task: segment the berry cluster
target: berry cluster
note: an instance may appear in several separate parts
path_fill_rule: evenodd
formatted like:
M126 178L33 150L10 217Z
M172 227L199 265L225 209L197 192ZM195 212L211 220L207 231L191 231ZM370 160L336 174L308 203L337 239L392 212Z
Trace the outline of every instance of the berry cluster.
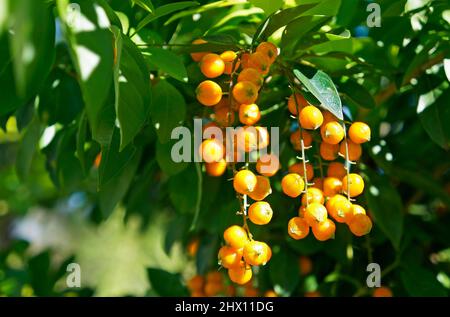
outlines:
M256 103L264 80L278 54L278 48L267 41L259 44L254 52L240 52L226 51L219 55L212 53L195 53L191 55L194 61L198 61L202 74L209 79L205 80L199 84L196 91L197 100L206 107L214 107L214 122L208 125L222 128L233 125L238 111L239 121L243 126L238 129L236 135L237 143L232 143L234 147L224 149L224 142L215 137L204 140L201 145L199 151L206 165L205 169L210 176L220 176L225 172L227 164L231 163L233 167L233 186L240 201L242 209L238 212L243 216L244 226L233 225L224 231L224 239L226 243L219 251L218 257L220 265L228 269L228 275L233 282L240 284L246 284L252 277L251 266L265 265L271 257L271 249L266 243L254 240L247 225L247 219L257 225L264 225L270 222L273 212L269 203L263 201L272 191L268 177L273 176L279 170L279 162L277 156L270 154L263 155L257 160L256 169L260 175L256 175L248 167L247 163L238 171L235 163L246 161L247 153L266 148L269 144L269 135L267 129L256 125L261 117L260 109ZM228 85L228 92L224 93L221 85L210 79L217 78L225 74L230 77L221 81ZM194 44L205 43L205 40L196 40ZM247 204L248 197L254 201L251 205Z
M369 233L372 227L372 223L363 207L353 202L355 197L361 194L364 189L364 182L362 177L355 173L350 173L350 166L361 157L362 151L361 144L370 140L370 129L368 125L362 122L355 122L350 125L347 136L345 123L341 121L328 111L323 111L312 105L299 93L295 93L288 99L288 108L291 114L297 118L299 128L290 135L291 144L296 151L301 151L300 162L289 166L289 173L282 178L282 189L285 194L294 198L301 196L301 205L298 211L298 216L291 218L288 224L288 234L296 240L305 238L309 233L311 228L316 240L325 241L334 237L336 226L331 218L340 223L346 223L353 234L359 236ZM328 167L326 177L314 177L314 166L306 159L306 152L314 146L318 147L318 157L321 169L324 164L321 160L328 161ZM335 161L341 157L344 162ZM320 133L314 132L319 129Z

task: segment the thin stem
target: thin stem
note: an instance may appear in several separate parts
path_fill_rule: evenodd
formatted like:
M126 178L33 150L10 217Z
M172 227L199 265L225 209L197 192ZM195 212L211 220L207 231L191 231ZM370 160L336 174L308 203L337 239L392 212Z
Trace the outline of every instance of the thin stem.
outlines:
M342 122L342 124L344 131L345 152L345 166L347 177L347 186L346 190L345 188L343 189L347 191L347 197L349 201L351 200L350 193L350 176L349 178L350 170L350 164L348 146L347 136L345 122Z

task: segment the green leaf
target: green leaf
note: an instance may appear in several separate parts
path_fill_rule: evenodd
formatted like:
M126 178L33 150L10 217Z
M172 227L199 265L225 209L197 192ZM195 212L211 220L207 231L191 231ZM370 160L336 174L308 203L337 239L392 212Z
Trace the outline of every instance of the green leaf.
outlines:
M283 0L248 0L252 5L260 8L263 9L266 14L269 15L274 12L278 10L283 6L284 2Z
M131 1L145 10L151 13L155 11L154 7L151 0L133 0Z
M133 42L126 37L122 38L116 30L117 54L117 62L120 66L114 68L114 84L116 92L115 106L121 134L121 140L120 151L130 143L143 127L147 120L150 112L151 96L149 73L144 60L141 54Z
M150 11L151 13L144 18L144 19L140 21L136 29L135 33L139 32L143 28L150 23L162 17L173 13L177 11L183 10L190 7L199 5L199 3L195 1L180 1L182 2L171 3L164 5L160 6L155 10Z
M170 176L175 175L187 168L188 164L187 162L174 162L171 156L171 152L172 148L176 141L171 139L169 142L163 144L157 141L156 146L156 159L162 171L166 174Z
M374 219L374 225L379 226L382 231L390 240L397 251L399 249L403 231L403 224L404 220L402 200L396 189L390 184L390 180L385 176L382 176L370 171L366 171L369 179L366 181L364 193L369 208Z
M344 100L348 102L350 105L354 105L359 107L368 108L375 108L375 102L373 97L365 87L350 79L343 83L339 84L339 90L344 96Z
M73 62L79 76L81 88L86 107L86 111L93 134L93 139L102 144L108 143L110 134L104 135L105 123L111 124L110 120L104 121L105 111L109 113L105 106L108 101L111 85L113 81L113 46L114 40L112 32L109 30L110 24L105 10L94 1L88 0L80 0L79 5L80 11L68 16L66 2L63 0L57 1L59 16L64 23L62 25L68 41Z
M422 125L429 136L433 141L441 147L446 150L450 148L450 125L444 119L450 117L450 109L448 106L448 101L450 97L450 89L446 89L439 97L435 98L435 93L433 90L427 94L420 96L417 109L418 115L422 124Z
M329 76L323 72L319 70L316 73L310 80L298 70L294 69L294 74L304 85L321 103L321 107L329 111L338 118L343 120L343 113L341 100L334 84Z
M49 73L55 57L54 41L55 37L55 23L51 8L42 1L16 0L14 1L9 1L10 9L9 15L11 20L12 28L12 32L9 37L11 54L13 63L14 75L18 95L24 98L28 97L37 92L40 87Z
M149 48L145 50L144 56L149 63L174 78L182 82L188 82L188 77L186 69L181 58L176 54L167 49L159 48L153 47L155 48Z
M316 4L316 5L305 13L305 14L312 15L318 15L335 16L338 14L340 6L341 6L341 0L305 0L301 2L303 3L301 4L307 4L312 3Z
M87 136L87 123L88 125L87 118L85 112L83 112L79 120L78 129L76 139L77 144L76 147L76 155L78 159L80 162L81 167L84 173L86 173L87 168L86 163L86 157L85 148L84 148Z
M42 132L42 126L39 120L38 116L35 116L27 128L19 146L16 161L16 172L19 178L23 181L27 179L31 165L34 154L36 151Z
M285 26L298 17L310 9L318 5L314 3L312 4L304 4L291 8L286 9L276 13L270 17L269 22L264 30L259 38L265 39L267 38L280 28Z
M186 106L184 98L180 92L166 80L162 80L153 87L153 96L154 98L150 108L152 122L156 130L158 138L161 143L167 143L170 139L172 131L175 127L179 126L182 121L184 121L186 113Z
M429 296L438 297L444 297L448 296L447 291L443 287L438 281L436 275L432 272L422 267L415 265L410 265L409 263L405 263L400 271L400 276L404 286L410 296L417 297L425 297Z
M0 112L0 116L6 115L16 110L20 106L25 103L24 98L21 98L16 92L16 85L14 80L12 80L14 77L12 59L10 52L8 38L7 34L0 37L0 56L2 56L2 59L0 59L0 105L1 103ZM4 1L2 2L9 3Z
M164 24L165 26L177 20L186 16L191 16L194 14L208 12L206 11L222 8L232 6L238 4L242 4L242 0L230 0L224 1L220 0L215 2L210 3L187 10L184 10L175 14L167 20Z
M289 296L293 291L296 287L299 281L300 273L299 274L298 259L296 255L288 250L281 248L277 253L274 249L274 254L269 264L270 277L275 291L282 296Z
M179 213L194 214L198 208L200 194L198 192L201 185L201 179L198 175L195 166L190 165L188 168L174 176L170 177L169 182L169 195L172 202L174 206Z
M167 272L159 269L153 268L148 268L147 271L149 280L151 284L152 289L154 289L158 295L162 296L166 296L183 297L188 296L188 292L186 288L183 284L181 275Z

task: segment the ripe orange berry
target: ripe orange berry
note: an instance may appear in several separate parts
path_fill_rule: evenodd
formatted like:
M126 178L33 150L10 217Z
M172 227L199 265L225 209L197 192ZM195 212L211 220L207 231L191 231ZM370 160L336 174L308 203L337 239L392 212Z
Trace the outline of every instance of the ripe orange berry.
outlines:
M262 76L256 69L252 68L244 68L240 73L237 79L237 82L241 82L246 81L252 82L258 89L262 86L263 82L263 78Z
M200 60L206 55L210 53L208 52L194 52L190 54L192 59L196 62L202 61ZM205 44L208 42L202 39L197 39L195 40L191 43L196 45L200 44Z
M318 203L311 203L306 207L305 211L304 218L306 222L309 226L313 226L318 223L321 222L325 221L327 218L327 209L322 204Z
M237 267L240 265L242 258L243 250L242 248L238 249L228 246L222 246L219 251L218 253L219 265L220 265L228 269Z
M205 296L209 297L218 295L220 293L223 291L224 285L221 283L207 282L204 288L204 290Z
M344 136L344 130L340 123L336 121L332 121L327 123L321 128L321 134L323 141L329 144L337 144L343 140Z
M313 140L311 134L307 131L303 130L301 134L300 135L300 130L296 130L296 131L292 133L290 137L290 141L293 146L294 150L299 151L301 150L301 137L302 135L303 141L304 147L308 147L311 146Z
M255 104L242 104L239 109L239 119L242 124L247 125L253 125L259 121L261 117L260 111L258 106Z
M246 297L257 297L259 296L259 292L258 289L252 286L248 287L245 287L243 296Z
M300 218L304 218L306 210L306 206L302 205L301 205L298 210L298 215Z
M342 195L336 195L327 200L326 207L328 212L333 219L340 223L347 222L352 216L352 204L347 198Z
M268 73L270 68L270 63L271 65L269 58L264 55L264 54L260 52L251 53L248 61L248 67L253 68L254 68L262 74L264 75Z
M238 172L237 172L233 180L233 184L235 191L243 195L251 193L255 188L257 183L257 179L254 173L248 170L242 170Z
M349 228L352 233L356 236L362 236L367 234L371 231L372 227L372 222L370 218L366 215L364 214L355 214L348 223Z
M265 154L258 158L256 165L256 169L260 174L265 176L270 177L276 174L280 167L280 163L277 155L273 154Z
M243 82L239 82L233 87L232 94L236 101L242 104L253 104L256 100L258 96L258 88L252 82L248 81L241 81Z
M362 150L361 145L355 143L350 140L347 140L348 148L348 159L352 161L356 161L360 158L362 154ZM340 143L339 154L344 157L346 157L346 150L345 141Z
M317 240L321 241L325 241L329 239L334 238L336 227L333 221L329 219L327 219L322 222L320 222L311 227L314 235Z
M272 208L271 207L269 203L262 201L261 201L251 204L248 210L248 216L251 222L252 221L254 224L259 225L264 225L269 223L272 218L273 214Z
M333 177L326 177L323 182L323 192L325 196L330 197L331 197L341 192L342 188L342 182L340 179Z
M99 153L98 153L94 161L94 166L97 168L99 168L101 162L102 156L101 152Z
M317 177L313 179L313 185L310 187L315 188L316 188L322 191L323 191L323 179L318 177Z
M218 126L216 122L212 121L202 126L202 133L204 138L208 139L221 138L219 137L223 135L223 133L222 129Z
M249 63L250 53L243 53L241 56L241 65L243 69L249 68Z
M268 42L262 42L257 46L256 51L261 53L269 59L270 63L273 63L277 57L278 55L278 50L276 46L272 43Z
M288 109L290 112L292 114L296 116L297 114L297 106L299 110L300 111L309 104L305 98L300 94L299 93L295 93L295 98L293 93L288 100Z
M266 297L278 297L277 293L273 290L267 290L264 294L263 296Z
M314 203L323 204L324 202L324 197L323 193L320 189L312 187L309 187L307 191L303 194L302 199L301 201L303 205L307 205L307 201L308 203L309 204Z
M325 110L325 111L322 112L324 118L323 125L324 125L329 122L334 121L338 121L339 119L330 112Z
M336 159L338 155L339 149L339 145L337 144L330 144L325 142L321 142L320 147L320 156L325 160L332 161Z
M236 295L236 288L232 285L228 285L226 288L225 295L229 297L235 297Z
M237 55L235 52L231 51L226 51L221 54L220 53L220 58L224 61L225 65L224 73L228 75L230 75L233 71L233 64L235 65L234 70L234 71L238 69L240 64L239 60L236 60L237 56Z
M191 292L200 291L202 290L204 283L204 279L203 277L199 275L194 275L189 281L188 279L187 286L188 288Z
M371 132L370 128L366 123L360 122L355 122L350 126L349 131L349 136L352 141L357 144L366 143L364 142L370 141L371 136Z
M330 177L335 177L339 179L342 179L345 175L346 177L347 172L345 168L344 164L343 164L339 162L331 162L328 167L327 172L327 176Z
M224 62L219 55L211 53L206 55L201 59L200 64L200 69L204 76L208 78L215 78L223 74L225 69L225 64Z
M300 274L303 275L307 275L312 272L313 264L310 258L306 256L300 256L299 259L299 266Z
M236 225L235 225L228 227L224 232L224 239L227 244L232 247L236 249L238 249L243 248L246 243L248 242L248 238L247 233L244 228L241 227Z
M318 128L322 125L323 121L323 116L321 112L317 107L313 106L305 106L300 112L300 123L303 128L306 129L314 130Z
M216 139L209 139L202 142L199 149L199 154L202 159L206 162L209 163L221 161L223 157L224 153L224 149L223 144Z
M198 250L199 246L199 242L200 242L198 238L195 238L190 241L187 246L187 251L189 255L189 256L194 257L196 254Z
M294 217L289 220L288 225L288 232L289 236L296 240L299 240L304 238L308 235L310 230L308 225L304 219L300 217Z
M220 272L216 271L210 271L212 272L208 272L206 276L206 282L213 283L223 283L223 276Z
M206 296L203 291L194 291L192 292L191 292L190 296L193 297L204 297Z
M217 105L214 109L214 113L213 118L217 124L218 124L223 127L229 126L232 125L235 120L235 113L231 110L230 110L229 106L221 106L217 107Z
M318 291L308 291L310 292L305 292L304 295L304 297L320 297L322 296L320 292Z
M268 255L268 248L269 248L267 244L263 242L253 240L249 242L244 246L243 255L245 262L251 265L255 266L264 265L267 263Z
M270 184L270 182L268 178L264 176L257 175L256 178L257 178L257 182L255 187L253 191L252 192L248 194L253 200L260 201L266 198L272 191Z
M196 89L196 96L198 101L203 105L207 106L211 106L215 105L220 102L220 101L222 97L222 90L220 86L216 83L210 80L206 80L202 82L201 82Z
M354 197L359 195L363 192L364 188L364 182L361 176L357 174L353 173L348 174L350 175L344 177L342 182L342 186L343 190L345 193L349 192L350 197Z
M350 212L346 218L346 223L348 224L355 215L361 214L366 215L366 210L361 206L356 204L352 204L352 208L351 208Z
M303 163L295 163L290 166L289 166L288 170L290 173L294 173L298 174L302 177L304 177L304 172ZM306 176L308 181L312 180L314 176L314 170L313 166L309 163L307 163L305 164L306 168Z
M284 176L281 183L282 189L285 194L293 198L295 198L299 196L304 189L305 185L305 184L302 178L298 174L294 173L291 173Z
M218 177L223 175L225 173L227 164L225 160L223 159L220 160L216 162L214 162L206 163L205 166L207 174L214 177Z
M391 289L385 286L380 286L382 287L375 288L375 289L372 296L375 297L393 297L393 293L392 293Z
M251 280L252 276L252 271L250 265L246 264L241 266L234 268L228 270L228 274L231 281L238 284L242 285L247 283Z

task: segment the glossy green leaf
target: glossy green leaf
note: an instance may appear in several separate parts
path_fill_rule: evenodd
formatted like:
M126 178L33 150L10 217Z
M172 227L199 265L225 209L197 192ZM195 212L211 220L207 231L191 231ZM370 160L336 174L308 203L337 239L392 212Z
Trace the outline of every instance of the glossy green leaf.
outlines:
M287 249L281 248L277 253L275 249L272 258L269 263L270 278L273 285L275 291L282 296L289 296L294 290L299 282L300 276L297 256Z
M400 276L404 286L410 296L419 297L447 297L448 293L438 281L436 276L433 272L426 269L422 267L415 265L411 265L405 262L400 271Z
M294 74L308 90L310 92L321 102L321 107L329 111L333 114L339 119L343 120L342 103L336 88L331 79L328 75L323 72L319 70L316 73L311 79L308 78L304 75L298 70L294 69Z
M151 13L155 11L154 7L151 0L133 0L131 1L145 10Z
M283 6L284 2L283 0L249 0L249 1L252 5L260 8L264 10L264 12L268 15L278 10Z
M179 213L194 214L197 208L199 196L198 192L201 185L201 179L198 175L195 167L192 163L188 168L174 176L170 177L169 182L169 195L172 202L174 206Z
M188 296L188 292L186 288L183 284L181 275L167 272L160 269L152 268L148 268L147 271L148 277L151 284L152 289L154 289L158 295L163 296L170 296L183 297Z
M160 48L153 47L145 50L144 56L149 63L154 66L158 69L176 79L183 82L188 82L188 77L187 72L182 60L178 55L174 53L169 50Z
M27 128L24 134L20 144L16 160L16 171L18 176L22 181L27 179L30 169L33 157L36 151L43 129L42 125L38 117L39 116L35 116Z
M87 137L87 130L88 126L87 117L85 113L86 112L83 112L79 119L77 134L76 139L77 144L76 147L76 154L84 173L87 169L85 148L85 144Z
M170 176L175 175L179 173L185 169L190 164L186 162L174 162L171 155L172 148L176 141L171 140L166 143L160 143L159 140L156 144L156 159L162 171L166 174Z
M343 94L344 100L351 105L366 108L371 108L375 107L375 102L373 97L365 87L352 80L348 80L344 83L339 84L339 92Z

